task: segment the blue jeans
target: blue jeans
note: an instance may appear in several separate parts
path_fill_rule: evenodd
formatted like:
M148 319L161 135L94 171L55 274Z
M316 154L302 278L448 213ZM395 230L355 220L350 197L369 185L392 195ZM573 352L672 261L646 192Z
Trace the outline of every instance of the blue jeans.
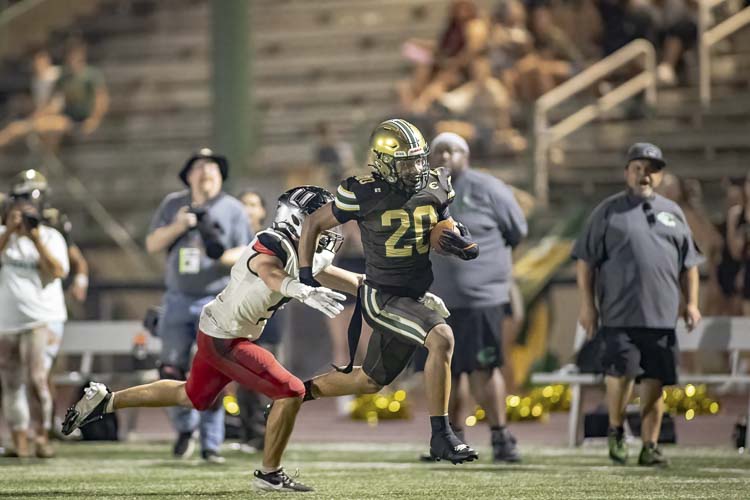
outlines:
M214 298L213 296L202 297L190 296L175 292L168 291L163 298L163 314L159 321L158 331L162 344L160 359L162 364L176 368L186 374L190 370L192 349L195 342L199 316L204 305ZM200 442L202 451L218 451L224 439L224 407L219 403L215 408L203 411L179 407L168 408L168 412L174 428L178 433L193 432L197 427L200 431Z

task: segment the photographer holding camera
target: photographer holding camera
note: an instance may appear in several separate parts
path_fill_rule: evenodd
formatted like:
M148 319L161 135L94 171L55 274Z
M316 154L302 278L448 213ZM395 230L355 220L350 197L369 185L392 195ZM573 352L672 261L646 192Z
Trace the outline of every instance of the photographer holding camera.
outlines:
M162 341L162 350L160 358L160 374L163 379L186 380L197 329L197 322L203 306L215 297L228 283L230 269L253 238L243 206L239 201L222 191L223 182L228 176L228 160L205 147L189 158L178 176L189 189L167 195L154 216L146 242L148 253L167 252L167 262L165 279L166 291L163 301L163 314L158 323L158 334ZM221 463L225 460L218 453L224 437L224 409L220 405L216 408L200 412L181 408L170 408L169 413L178 436L173 449L174 457L187 459L194 450L193 433L199 426L203 459L210 463Z
M48 384L48 367L46 363L46 347L53 337L49 324L62 324L67 318L61 280L67 275L69 267L67 245L61 233L44 223L38 206L24 198L12 197L3 218L5 226L0 226L0 379L2 383L2 405L5 418L11 429L15 450L10 456L26 457L30 455L28 436L30 415L24 381L28 380L32 396L41 411L41 427L36 436L36 455L42 459L54 455L47 438L52 422L52 400Z

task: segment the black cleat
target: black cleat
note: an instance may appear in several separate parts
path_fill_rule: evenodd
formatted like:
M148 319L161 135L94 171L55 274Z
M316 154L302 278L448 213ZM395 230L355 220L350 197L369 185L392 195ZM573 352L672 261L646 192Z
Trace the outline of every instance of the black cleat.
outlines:
M303 492L313 491L313 489L301 483L295 481L284 472L283 468L277 471L266 474L259 470L255 470L254 475L253 485L255 489L263 491Z
M112 393L104 384L91 382L85 391L83 397L72 407L67 410L62 426L62 431L64 435L68 435L76 429L103 418L105 414L106 407L109 401L112 397Z
M432 459L437 461L441 460L445 460L449 461L455 465L465 462L470 462L478 459L478 453L459 439L458 439L452 431L449 435L441 434L433 434L430 443L430 455Z
M173 456L178 459L187 459L191 457L195 450L196 443L193 437L193 431L179 433L173 447Z
M433 455L429 452L423 453L418 457L421 462L435 462L439 460L439 459L433 457ZM464 434L464 430L454 428L451 424L451 428L458 439L463 442L465 439Z
M521 457L516 444L516 438L506 429L492 431L493 462L502 462L517 463L521 461Z

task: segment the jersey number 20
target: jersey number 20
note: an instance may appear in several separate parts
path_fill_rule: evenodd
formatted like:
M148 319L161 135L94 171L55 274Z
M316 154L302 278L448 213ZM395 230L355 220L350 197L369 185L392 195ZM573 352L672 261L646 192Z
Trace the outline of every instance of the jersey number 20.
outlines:
M429 252L429 231L437 221L437 213L432 205L424 205L416 208L410 213L403 209L388 210L381 215L381 222L384 227L392 227L396 221L398 225L395 231L385 242L386 252L386 257L412 257L415 248L420 255ZM402 240L404 236L411 227L413 227L414 235L413 239ZM425 227L425 218L429 219Z

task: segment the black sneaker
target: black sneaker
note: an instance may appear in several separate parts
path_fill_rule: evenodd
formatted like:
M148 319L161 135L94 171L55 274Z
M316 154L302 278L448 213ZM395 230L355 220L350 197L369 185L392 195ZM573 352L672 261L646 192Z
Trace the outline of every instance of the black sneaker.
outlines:
M313 489L301 483L295 481L286 474L283 468L277 471L266 474L259 470L255 470L254 475L253 485L255 489L263 491L269 491L306 492L313 491Z
M83 397L72 407L67 410L62 426L62 431L64 435L68 435L76 429L103 418L105 414L106 407L109 401L112 397L112 393L104 384L91 382L88 388L85 389Z
M439 460L433 457L433 455L429 452L423 453L418 457L421 462L435 462ZM458 439L463 442L464 440L464 429L456 429L451 426L451 428Z
M220 465L225 463L227 460L216 451L212 450L202 450L201 455L202 459L207 463Z
M430 443L430 454L435 461L446 460L451 462L455 465L465 462L470 462L478 459L478 453L462 441L452 432L448 434L433 434Z
M196 446L192 431L186 432L179 433L173 448L173 454L175 458L182 459L187 459L191 457L194 452Z
M493 452L493 462L502 462L517 463L521 461L520 453L517 448L516 438L515 438L506 427L501 430L492 431L492 436L491 441Z

